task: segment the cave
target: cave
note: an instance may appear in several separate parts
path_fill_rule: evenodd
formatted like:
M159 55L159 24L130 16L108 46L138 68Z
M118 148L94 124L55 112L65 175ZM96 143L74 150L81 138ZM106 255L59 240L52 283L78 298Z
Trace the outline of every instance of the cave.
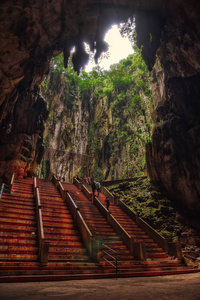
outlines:
M165 189L171 197L175 199L192 212L200 212L200 189L199 185L200 175L199 167L200 163L200 89L199 85L200 73L200 3L195 0L138 1L132 0L105 0L101 1L97 0L67 1L45 0L28 1L2 0L0 6L1 41L0 46L1 57L0 62L1 95L0 108L0 177L2 182L10 179L13 168L19 166L25 169L30 176L34 173L35 167L41 160L44 150L42 143L43 139L44 121L49 117L45 101L40 94L40 85L49 71L49 65L53 57L63 52L66 67L72 46L76 48L73 58L74 69L79 72L80 68L87 63L88 57L83 48L83 42L87 42L94 53L97 61L102 51L106 51L107 46L104 41L104 35L110 26L115 23L125 22L134 16L136 23L137 41L142 50L143 57L151 73L152 79L152 117L155 125L152 136L152 140L146 146L147 171L152 181Z

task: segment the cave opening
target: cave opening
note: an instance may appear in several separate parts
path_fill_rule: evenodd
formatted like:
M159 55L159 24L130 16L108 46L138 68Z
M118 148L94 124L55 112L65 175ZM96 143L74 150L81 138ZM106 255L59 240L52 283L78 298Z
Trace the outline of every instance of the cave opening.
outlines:
M45 178L51 178L53 172L61 180L72 182L75 175L93 177L99 181L113 179L127 178L146 173L145 164L145 143L150 139L152 124L150 112L151 84L150 73L141 55L141 50L136 45L135 20L126 22L112 28L115 38L117 33L121 39L115 42L119 49L114 58L117 63L112 64L112 56L103 53L105 63L91 67L81 68L79 75L73 69L73 57L76 49L71 50L71 57L67 68L62 54L54 58L51 64L50 72L42 84L41 93L48 103L49 111L49 116L44 134L44 158L36 170L36 174ZM126 43L129 47L126 53L120 53L120 43ZM95 54L90 52L90 61L94 60ZM113 47L108 38L107 42L109 47ZM47 162L51 165L50 169L45 167Z

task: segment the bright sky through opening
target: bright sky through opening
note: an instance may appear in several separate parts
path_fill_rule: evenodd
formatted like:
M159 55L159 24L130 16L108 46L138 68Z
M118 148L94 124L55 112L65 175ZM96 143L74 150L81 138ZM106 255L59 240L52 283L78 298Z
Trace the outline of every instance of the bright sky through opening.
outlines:
M109 31L107 33L105 37L105 41L109 44L109 49L110 57L108 58L99 59L99 62L96 66L95 62L90 61L88 65L86 66L85 71L88 72L92 71L92 67L99 66L104 69L107 70L109 69L110 65L118 63L121 59L126 59L129 54L133 54L133 49L130 42L127 37L122 37L120 33L117 25L113 25Z

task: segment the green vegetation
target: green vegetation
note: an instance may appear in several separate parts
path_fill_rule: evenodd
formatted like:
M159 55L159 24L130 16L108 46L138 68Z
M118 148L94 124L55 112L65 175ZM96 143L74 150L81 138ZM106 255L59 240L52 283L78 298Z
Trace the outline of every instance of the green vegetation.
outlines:
M102 70L99 66L95 67L92 72L88 73L82 70L79 77L73 69L72 62L65 70L64 62L62 54L58 55L52 62L50 75L44 82L42 86L42 92L49 105L50 115L44 136L45 145L50 147L54 138L53 144L60 150L78 151L76 146L78 140L82 143L81 139L84 134L86 146L83 154L94 156L94 161L89 167L89 172L98 175L99 180L104 179L132 177L133 175L145 172L145 143L151 139L151 128L150 105L151 95L149 74L146 66L141 56L141 50L134 46L135 53L122 60L117 64L111 66L109 71ZM81 122L88 128L87 137L85 132L81 132L77 128L79 125L75 123L74 115L82 111ZM89 118L83 117L89 113Z
M108 187L112 194L116 196L132 209L138 216L142 218L162 235L170 241L175 242L180 239L183 241L195 236L195 232L192 228L187 225L187 221L182 210L172 201L164 194L160 188L151 184L148 178L142 177L135 177L135 180L132 182L124 182L117 185L112 186ZM186 213L188 217L188 212L186 212Z

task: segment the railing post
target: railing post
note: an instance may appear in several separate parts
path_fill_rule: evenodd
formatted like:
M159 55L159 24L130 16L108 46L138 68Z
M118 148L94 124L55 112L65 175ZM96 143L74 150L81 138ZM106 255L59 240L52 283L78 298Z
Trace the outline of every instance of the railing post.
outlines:
M41 245L41 250L40 257L41 263L47 263L48 261L49 244L50 243L44 240L42 240Z
M170 256L174 256L178 258L178 260L182 261L181 260L183 259L182 250L180 242L170 243L169 241L168 246L168 253Z
M133 238L132 240L131 238L131 254L136 258L134 259L144 261L146 260L146 256L145 243L142 241L138 242L134 242Z
M13 173L11 179L11 181L9 185L8 193L10 194L12 191L12 186L14 181L15 175L15 173Z
M92 238L91 241L92 255L92 259L97 262L100 260L101 253L100 244L100 240L95 238Z
M41 203L40 200L39 187L36 186L37 182L36 183L36 178L34 178L34 194L36 201L36 209L37 225L38 231L39 249L39 254L40 262L43 263L47 263L48 261L49 246L49 242L45 241L44 234L43 224L42 217Z
M107 211L107 214L106 219L108 224L111 224L111 212L109 211Z
M52 178L52 182L54 183L54 186L58 180L57 179L55 175L56 174L53 174Z
M139 223L139 217L140 216L136 215L136 221L135 221L138 226Z
M1 200L3 193L5 185L5 183L2 183L0 194L0 200Z
M115 196L114 197L114 204L117 206L119 206L119 198Z
M37 183L37 179L38 178L34 177L33 182L33 188L34 198L36 195L36 191Z

